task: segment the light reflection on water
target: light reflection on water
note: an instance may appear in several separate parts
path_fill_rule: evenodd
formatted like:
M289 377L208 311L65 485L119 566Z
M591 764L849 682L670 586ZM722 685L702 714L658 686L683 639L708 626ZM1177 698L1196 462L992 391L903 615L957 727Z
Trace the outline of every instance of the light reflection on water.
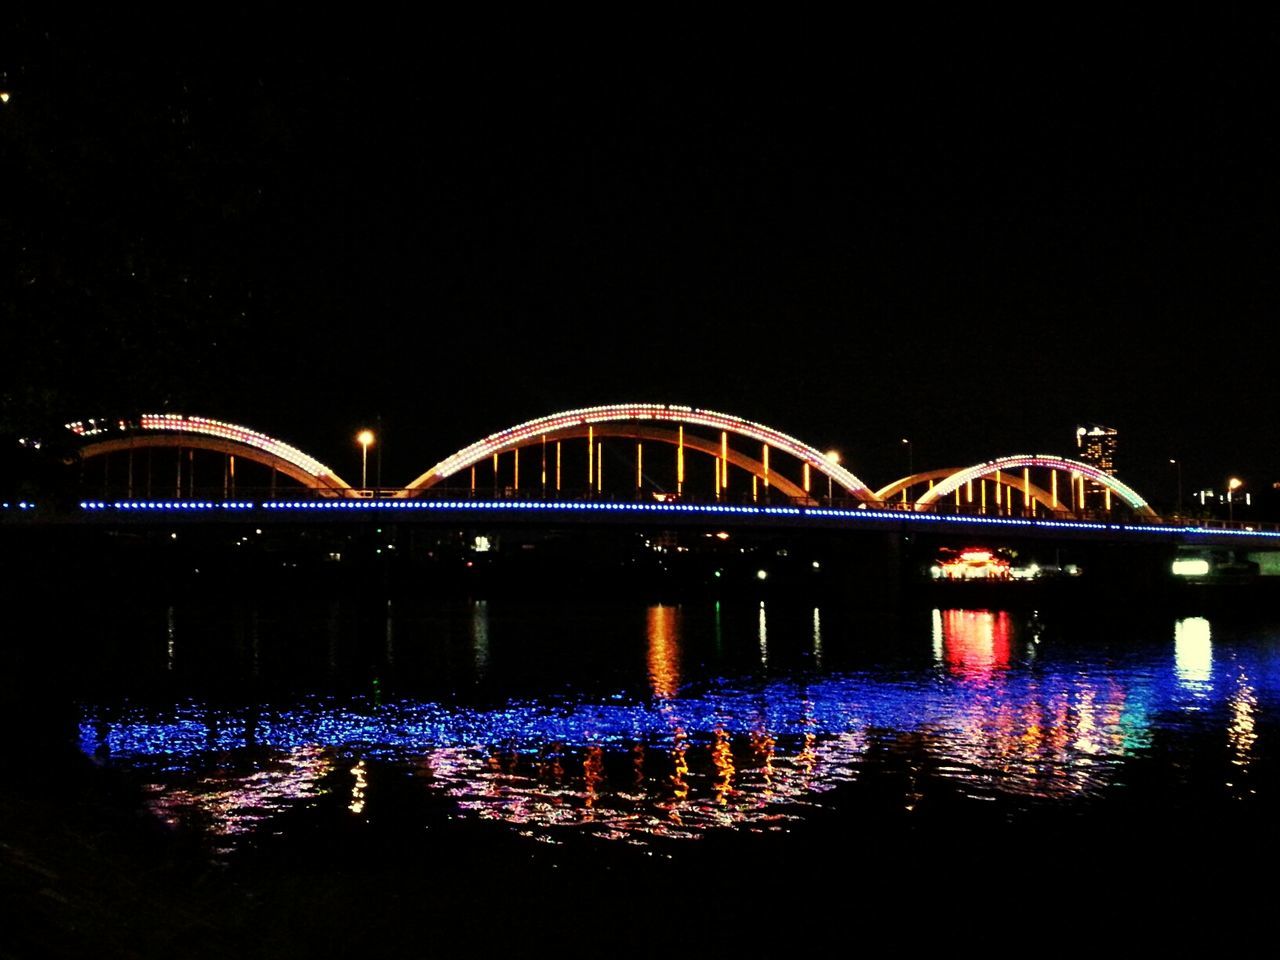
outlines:
M933 657L913 666L821 673L819 656L840 637L825 636L818 608L795 640L812 652L815 670L769 675L766 606L761 602L743 643L756 645L759 667L754 673L687 681L682 672L685 614L675 606L651 606L644 621L648 695L574 696L515 699L490 707L409 698L361 699L314 696L254 709L228 709L192 699L170 708L86 706L81 721L82 748L145 776L151 808L167 822L191 824L225 843L254 842L279 814L326 799L350 817L366 818L380 809L377 773L412 774L421 798L445 798L465 817L508 824L523 835L549 843L584 835L641 844L657 839L696 839L711 830L779 831L808 816L842 786L872 779L894 784L897 809L911 815L945 793L976 801L1002 803L1013 817L1039 804L1103 802L1108 791L1125 789L1124 764L1150 748L1154 737L1210 712L1232 769L1224 788L1239 797L1257 792L1249 773L1257 755L1260 721L1274 696L1278 672L1274 651L1250 648L1229 653L1232 668L1215 671L1211 625L1200 617L1177 621L1170 647L1147 647L1124 658L1045 656L1035 632L1020 640L1018 625L1006 611L934 610L927 638ZM469 632L475 671L484 675L496 653L487 605L475 604ZM713 619L716 649L735 638L723 636L718 604Z

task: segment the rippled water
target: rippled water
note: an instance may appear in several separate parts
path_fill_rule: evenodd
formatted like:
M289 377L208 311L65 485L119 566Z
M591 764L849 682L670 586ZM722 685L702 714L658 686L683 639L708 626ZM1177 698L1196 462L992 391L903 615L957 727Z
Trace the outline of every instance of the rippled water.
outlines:
M560 610L471 602L438 610L345 617L332 608L312 624L254 609L219 623L199 609L166 608L147 639L82 706L80 733L84 752L138 776L155 816L205 837L215 856L230 860L279 838L315 845L364 826L410 837L426 829L463 831L490 823L535 843L622 843L678 856L683 844L709 835L788 832L822 816L857 816L872 829L910 829L910 823L1015 822L1040 815L1102 816L1112 807L1143 805L1212 815L1271 804L1276 781L1266 752L1280 690L1280 631L1186 618L1149 618L1125 625L997 611L935 610L888 621L861 619L856 611L746 603Z

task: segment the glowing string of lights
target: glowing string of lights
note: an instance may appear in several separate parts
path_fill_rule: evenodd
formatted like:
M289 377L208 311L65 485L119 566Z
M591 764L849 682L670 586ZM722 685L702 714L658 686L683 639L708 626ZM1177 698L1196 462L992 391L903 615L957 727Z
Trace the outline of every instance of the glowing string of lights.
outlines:
M142 430L194 434L235 441L261 450L288 462L318 478L335 476L330 468L293 446L249 428L208 418L175 414L143 414L139 420L139 426Z
M685 406L657 404L614 404L565 411L525 422L486 437L442 460L408 485L409 490L420 489L439 479L449 477L497 453L535 441L542 435L574 427L613 422L642 421L666 422L730 432L780 449L825 474L855 497L871 503L875 498L871 488L847 469L827 458L823 453L795 438L767 426L731 415Z
M121 420L112 421L92 419L65 424L66 429L77 436L86 439L99 437L112 431L126 433L136 431L181 434L214 438L242 444L261 451L295 466L317 480L344 485L329 467L289 444L247 427L210 418L172 413L160 414L142 414L136 422Z
M1198 535L1280 539L1280 530L1227 529L1171 524L1121 523L921 513L883 510L818 507L671 503L649 503L489 500L320 499L287 501L234 501L154 500L80 501L80 509L87 512L154 513L264 512L268 514L379 511L433 513L503 513L592 514L609 513L625 515L664 514L838 520L871 523L965 525L1073 530L1116 533L1148 533L1174 537Z
M967 483L998 472L1010 472L1023 468L1041 468L1074 472L1109 488L1126 501L1135 512L1150 516L1155 515L1150 506L1138 493L1116 478L1089 464L1052 455L1033 454L1007 456L984 462L954 473L921 496L916 502L918 508L926 508L933 503L943 499Z

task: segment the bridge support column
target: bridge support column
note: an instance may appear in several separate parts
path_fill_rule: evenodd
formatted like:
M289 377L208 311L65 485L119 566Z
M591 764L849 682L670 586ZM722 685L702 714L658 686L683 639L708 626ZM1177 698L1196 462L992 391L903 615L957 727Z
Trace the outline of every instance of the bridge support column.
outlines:
M684 428L681 424L678 428L677 463L677 495L682 494L685 476L684 465Z
M729 466L728 457L728 452L727 431L721 431L721 451L720 455L721 467L721 487L727 496L728 491L728 470Z

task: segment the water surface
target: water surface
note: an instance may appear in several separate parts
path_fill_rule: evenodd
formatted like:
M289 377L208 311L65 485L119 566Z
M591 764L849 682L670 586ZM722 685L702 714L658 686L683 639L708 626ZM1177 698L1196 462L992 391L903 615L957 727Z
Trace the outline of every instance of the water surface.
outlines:
M732 845L756 835L832 832L875 838L1085 824L1266 823L1275 798L1274 764L1267 759L1280 689L1280 630L1195 617L1108 618L941 608L885 617L856 608L761 601L554 605L476 600L397 606L322 599L224 608L200 602L159 606L107 628L112 653L92 670L79 708L82 751L137 778L152 816L200 838L211 858L227 864L274 849L360 844L360 836L414 846L428 836L490 838L496 829L533 848L597 846L620 858L655 855L678 859L709 836Z

